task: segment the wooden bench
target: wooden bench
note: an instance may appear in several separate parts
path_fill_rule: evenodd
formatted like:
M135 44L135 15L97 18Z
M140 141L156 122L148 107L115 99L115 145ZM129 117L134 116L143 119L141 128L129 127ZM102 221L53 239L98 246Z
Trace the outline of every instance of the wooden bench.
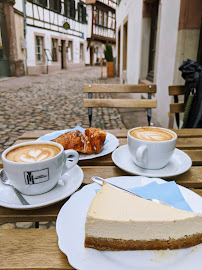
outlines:
M92 108L100 107L102 108L106 107L117 108L143 108L147 109L148 125L150 125L151 117L151 108L157 108L157 101L152 99L152 94L156 94L156 85L154 84L149 85L143 84L134 85L112 84L89 84L84 86L84 93L88 93L88 99L84 98L84 107L88 108L89 126L91 126L92 122ZM117 94L122 93L126 94L137 93L141 94L145 93L149 95L147 99L139 99L129 98L125 99L115 98L93 98L93 94L98 93L106 93L110 94L115 93Z

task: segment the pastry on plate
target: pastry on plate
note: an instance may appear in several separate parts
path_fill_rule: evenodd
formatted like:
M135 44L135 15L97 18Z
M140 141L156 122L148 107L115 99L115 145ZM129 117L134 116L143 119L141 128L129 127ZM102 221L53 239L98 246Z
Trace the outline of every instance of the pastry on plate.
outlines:
M98 128L88 128L83 132L82 132L78 130L73 130L61 135L55 139L51 140L58 143L59 143L63 146L65 150L70 149L74 149L75 151L87 154L98 154L101 150L104 144L106 137L106 132Z
M105 184L98 192L93 199L88 211L85 224L85 247L101 250L112 250L116 251L123 250L149 250L172 249L178 249L193 246L202 243L202 216L192 212L181 210L165 205L156 203L133 195Z

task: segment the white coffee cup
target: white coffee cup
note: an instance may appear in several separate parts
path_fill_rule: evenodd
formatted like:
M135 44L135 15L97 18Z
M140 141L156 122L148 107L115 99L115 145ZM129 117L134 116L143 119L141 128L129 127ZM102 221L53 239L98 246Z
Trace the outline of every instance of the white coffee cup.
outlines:
M42 142L34 141L32 142L27 142L12 146L5 150L2 154L2 160L4 169L9 179L13 185L15 187L22 193L28 195L36 195L41 194L47 192L53 188L57 183L61 176L76 165L79 159L79 154L74 150L64 150L63 146L58 143L54 142ZM44 160L31 163L17 162L11 161L6 158L6 155L12 150L19 147L29 145L33 145L35 144L47 144L55 146L59 149L59 153L52 157ZM67 161L69 156L74 156L70 158L73 161Z
M172 156L176 146L177 134L174 132L170 130L164 128L154 127L138 127L132 129L128 131L127 138L128 148L132 159L135 164L142 168L147 169L159 169L165 167L168 163ZM168 140L158 141L151 141L137 138L131 135L132 130L133 132L137 132L137 130L142 128L150 128L156 131L155 129L157 129L161 131L167 132L171 134L172 138Z

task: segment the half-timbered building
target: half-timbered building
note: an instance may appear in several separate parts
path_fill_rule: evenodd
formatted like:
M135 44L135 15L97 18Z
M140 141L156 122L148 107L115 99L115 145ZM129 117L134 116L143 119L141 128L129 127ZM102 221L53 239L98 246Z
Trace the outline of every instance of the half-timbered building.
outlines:
M104 48L105 48L104 44L111 43L114 50L115 55L115 50L116 28L116 0L86 0L88 21L86 37L87 37L86 56L86 64L92 65L100 63L101 57L104 57Z
M25 11L26 21L25 26L27 54L27 74L36 74L45 73L62 69L65 69L83 66L85 65L85 54L84 52L85 48L86 26L87 21L86 18L86 8L85 1L77 0L27 0L25 3Z

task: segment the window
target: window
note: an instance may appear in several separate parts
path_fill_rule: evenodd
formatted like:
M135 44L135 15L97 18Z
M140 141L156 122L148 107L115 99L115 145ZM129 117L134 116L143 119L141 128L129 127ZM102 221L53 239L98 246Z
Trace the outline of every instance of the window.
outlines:
M57 56L58 52L57 47L58 47L57 44L58 44L58 40L56 39L52 39L52 56L53 62L57 62L58 54Z
M68 43L68 51L67 55L68 59L69 62L73 61L73 43L74 42L70 41Z
M78 21L82 23L86 23L86 7L83 7L85 6L81 3L78 3Z
M95 14L95 24L99 24L99 11L96 7Z
M108 27L108 13L106 12L104 12L104 26L107 27Z
M43 37L37 36L36 37L36 62L38 63L42 63L43 61Z
M61 1L59 0L50 0L49 6L50 4L50 9L56 12L61 13Z
M99 25L103 25L103 11L101 10L99 10Z
M157 0L153 3L152 2L151 11L151 29L150 40L149 57L148 72L147 79L151 81L153 81L154 73L155 62L156 48L157 29L158 15L158 11L159 1Z
M83 51L84 48L83 43L80 43L80 61L83 61L84 60L83 57L84 56Z
M65 16L71 18L75 19L75 0L64 0L64 12Z
M47 7L47 0L30 0L28 1L39 5L45 7Z
M95 13L95 24L102 26L108 27L108 12L103 11L103 10L96 8Z

